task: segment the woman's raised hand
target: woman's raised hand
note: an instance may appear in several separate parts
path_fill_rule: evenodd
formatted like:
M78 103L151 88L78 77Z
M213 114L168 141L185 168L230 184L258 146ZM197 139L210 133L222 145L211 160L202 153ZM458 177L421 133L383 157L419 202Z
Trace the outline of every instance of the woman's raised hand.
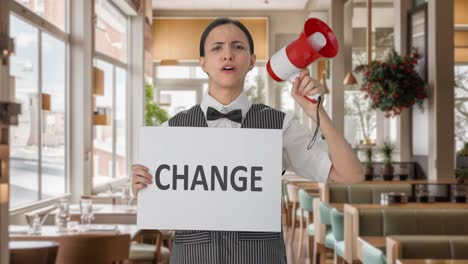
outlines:
M303 96L310 96L318 93L323 95L325 91L324 87L323 87L319 81L312 78L308 70L305 69L301 71L299 76L294 80L291 91L291 94L293 97L309 116L315 120L315 113L320 106L309 101Z
M132 190L134 195L136 196L138 192L142 189L146 188L148 184L152 184L152 175L148 173L149 169L143 165L135 164L131 166L132 176Z

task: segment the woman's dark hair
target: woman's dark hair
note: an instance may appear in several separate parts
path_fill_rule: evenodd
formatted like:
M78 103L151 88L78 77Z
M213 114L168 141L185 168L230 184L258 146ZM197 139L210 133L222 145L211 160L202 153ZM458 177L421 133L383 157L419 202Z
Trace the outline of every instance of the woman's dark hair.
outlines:
M209 24L206 28L202 34L200 41L200 45L199 49L200 57L204 57L205 55L204 45L206 41L206 39L208 35L212 30L218 26L226 24L232 24L236 26L243 31L247 38L250 49L250 54L254 54L254 46L252 37L250 33L246 27L239 21L224 17L220 17L222 18L218 18Z

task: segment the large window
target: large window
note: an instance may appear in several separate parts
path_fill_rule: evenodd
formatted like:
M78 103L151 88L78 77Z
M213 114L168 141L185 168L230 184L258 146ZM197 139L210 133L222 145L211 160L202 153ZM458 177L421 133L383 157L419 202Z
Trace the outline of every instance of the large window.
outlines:
M96 23L95 26L95 66L104 72L104 95L94 95L93 110L106 113L108 118L104 123L95 123L93 133L94 137L93 144L93 185L94 187L108 183L117 178L128 176L127 144L128 140L127 133L127 114L129 101L127 94L128 87L127 82L127 44L128 39L127 34L127 17L108 0L95 0Z
M397 127L397 118L391 118L388 119L378 114L376 110L371 109L370 100L364 98L365 94L359 90L359 84L352 87L345 87L344 95L345 99L345 137L349 143L356 146L365 142L363 141L376 143L384 140L390 140L396 144L398 140L396 131ZM382 1L383 3L372 8L373 29L372 32L372 59L383 60L389 50L394 49L394 14L393 1ZM353 70L357 65L363 64L367 64L366 38L367 30L367 6L357 5L353 7L352 32L352 66ZM362 76L355 74L358 83Z
M455 142L456 150L462 149L464 142L468 142L468 84L468 64L463 65L455 65L455 98L454 102L455 110Z
M117 59L123 62L127 62L127 18L108 0L95 0L96 23L95 26L95 47L97 52L98 52Z
M126 96L127 78L125 69L102 60L96 59L96 67L104 71L104 95L100 96L95 96L95 104L97 109L104 109L109 117L107 124L99 124L94 126L93 156L94 158L94 175L93 182L94 186L103 184L117 177L122 177L127 176L126 131L126 116L127 107Z
M66 8L67 0L15 0L19 3L38 15L47 20L61 29L66 31Z
M19 117L19 125L11 127L10 165L11 203L12 208L65 193L66 189L66 116L65 106L66 90L66 42L51 35L14 15L10 15L10 33L15 41L15 54L12 58L10 72L15 85L16 95L16 101L21 104L22 111Z

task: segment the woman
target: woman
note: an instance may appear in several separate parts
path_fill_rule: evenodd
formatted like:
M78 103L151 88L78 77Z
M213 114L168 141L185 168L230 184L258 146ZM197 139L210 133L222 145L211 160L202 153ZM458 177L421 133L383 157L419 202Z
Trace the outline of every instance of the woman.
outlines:
M310 151L307 147L312 134L289 115L264 105L250 103L243 89L246 74L253 68L256 60L252 38L246 27L238 21L227 18L219 18L212 22L203 32L200 42L200 66L209 77L209 91L200 104L178 114L162 126L190 126L283 129L283 168L293 170L299 175L321 182L331 181L345 183L353 183L361 181L363 177L362 167L350 146L340 134L334 129L330 119L321 105L312 103L303 97L324 92L324 88L315 80L310 77L308 70L302 70L292 85L291 94L307 115L314 120L318 114L321 123L320 130L326 140L319 139ZM282 233L266 232L189 231L177 231L170 263L286 263L286 255ZM146 166L132 165L132 173L134 194L153 182Z

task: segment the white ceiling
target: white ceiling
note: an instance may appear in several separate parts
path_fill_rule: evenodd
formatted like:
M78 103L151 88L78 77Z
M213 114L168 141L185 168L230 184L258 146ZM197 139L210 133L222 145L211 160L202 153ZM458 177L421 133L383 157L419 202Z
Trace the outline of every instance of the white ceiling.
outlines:
M153 10L304 10L307 4L310 10L328 10L331 4L331 0L152 0L152 4ZM380 4L393 4L394 0L372 0L376 7ZM368 0L352 0L356 4L366 4Z
M309 0L152 0L152 4L153 10L304 10L305 7ZM330 2L330 0L310 0L313 2Z

